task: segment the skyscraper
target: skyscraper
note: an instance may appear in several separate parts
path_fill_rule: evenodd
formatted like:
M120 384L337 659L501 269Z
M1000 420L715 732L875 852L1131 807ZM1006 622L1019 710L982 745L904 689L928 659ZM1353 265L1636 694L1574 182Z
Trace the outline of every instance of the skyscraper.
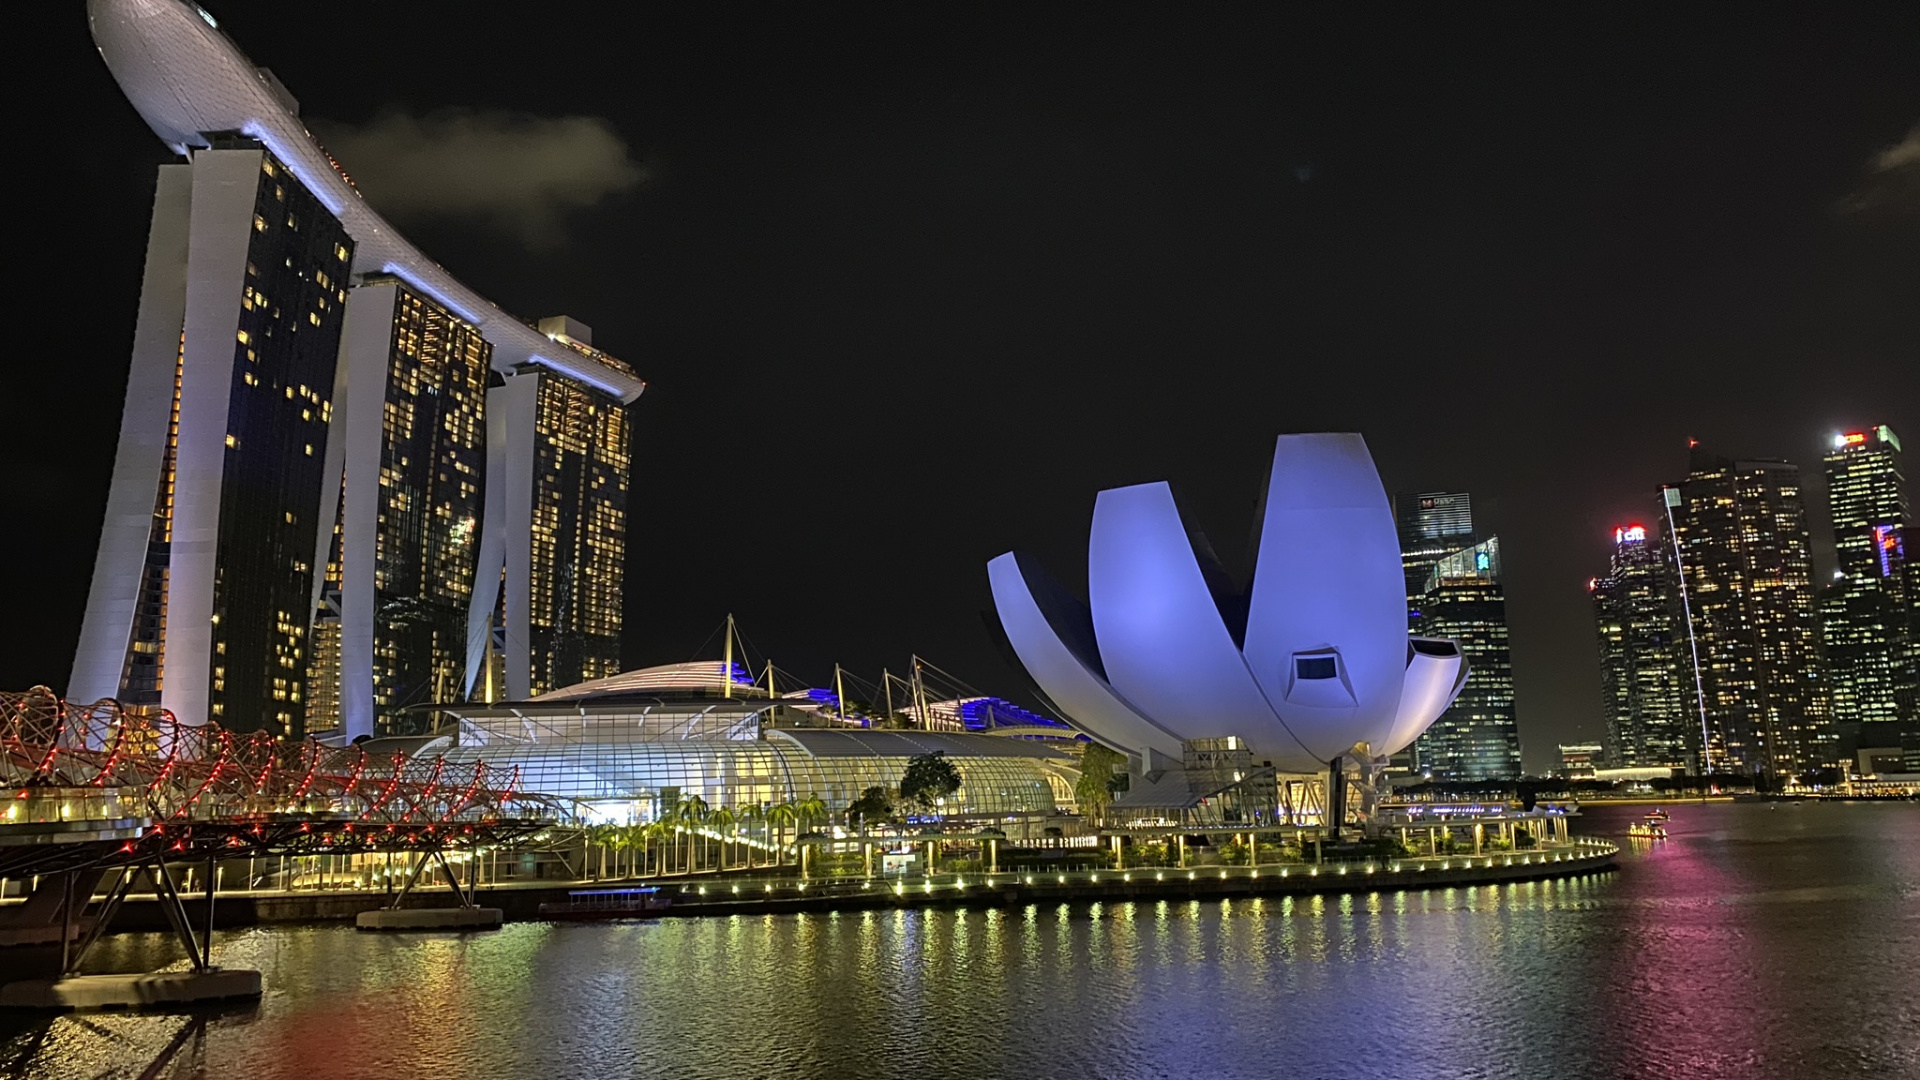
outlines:
M1700 742L1696 692L1687 655L1670 546L1659 533L1637 523L1616 528L1608 573L1589 583L1596 617L1607 750L1614 764L1621 767L1684 766Z
M280 160L250 139L212 138L187 164L160 167L133 353L111 488L69 696L83 702L105 697L166 706L178 715L217 719L239 730L293 731L304 711L306 597L310 589L319 486L353 242L335 217Z
M1522 773L1509 636L1506 617L1498 537L1489 537L1483 542L1450 553L1433 564L1418 602L1420 616L1415 628L1422 636L1456 638L1472 672L1459 696L1414 744L1414 767L1437 780L1513 779Z
M496 656L506 684L489 692L516 701L575 682L618 673L630 457L628 421L618 400L584 383L551 372L528 371L489 392L488 504L503 509L487 518L468 618L466 677L468 693L486 696L485 677ZM540 329L557 341L614 365L620 362L591 349L591 329L570 318L543 319Z
M393 734L411 729L409 706L458 700L464 695L468 609L477 558L485 472L485 410L491 348L478 330L436 302L392 278L373 278L354 288L345 335L342 396L347 402L348 425L328 455L321 505L327 523L315 563L325 567L312 613L310 732L337 727L344 716L371 716L374 730Z
M483 569L476 537L496 536L510 582L529 582L511 625L555 627L550 677L611 672L619 622L628 460L624 407L645 389L630 367L566 333L543 332L501 311L422 254L368 206L298 119L298 103L194 5L153 0L89 0L89 22L104 61L145 121L187 163L160 167L129 382L108 506L68 697L157 701L185 721L297 735L312 696L317 724L337 723L348 738L394 726L405 706L456 697L469 682L475 581L489 603L500 594L501 560ZM528 553L516 579L512 551ZM533 581L543 557L548 585Z
M1807 527L1797 466L1777 459L1734 460L1694 447L1687 480L1662 489L1661 495L1684 591L1682 613L1692 637L1689 660L1696 664L1705 705L1708 769L1789 775L1827 764L1835 750L1826 687L1821 675Z
M1395 500L1395 516L1406 580L1410 625L1419 619L1419 599L1424 593L1433 568L1441 559L1476 542L1470 496L1466 493L1425 492L1398 495Z
M1871 430L1837 435L1825 463L1837 563L1836 578L1821 591L1820 608L1834 718L1842 722L1879 722L1920 719L1920 673L1916 672L1917 607L1920 603L1905 545L1910 508L1901 467L1901 442L1889 427L1882 425Z

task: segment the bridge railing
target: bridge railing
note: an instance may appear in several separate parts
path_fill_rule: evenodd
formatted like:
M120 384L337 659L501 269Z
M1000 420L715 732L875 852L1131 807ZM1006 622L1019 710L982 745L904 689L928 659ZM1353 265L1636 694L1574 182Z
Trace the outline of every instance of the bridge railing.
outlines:
M310 739L290 744L264 732L235 733L214 724L184 724L165 709L132 705L109 699L83 705L64 701L43 686L22 693L0 692L0 780L16 797L53 789L102 792L94 811L112 817L105 792L131 793L142 815L159 822L229 820L286 815L345 818L378 824L429 825L514 819L563 820L571 809L551 800L521 792L518 768L503 769L480 762L456 765L439 758L370 754L361 746L331 747Z

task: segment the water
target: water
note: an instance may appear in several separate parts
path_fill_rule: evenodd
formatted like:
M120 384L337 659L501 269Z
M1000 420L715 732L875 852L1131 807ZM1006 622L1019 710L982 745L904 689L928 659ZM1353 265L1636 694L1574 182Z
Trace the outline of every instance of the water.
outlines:
M1570 881L1310 899L1112 904L698 919L611 925L521 924L483 935L375 936L336 926L239 930L218 939L216 961L264 971L268 996L256 1007L201 1014L0 1018L0 1075L32 1077L628 1077L993 1077L1584 1078L1920 1078L1920 806L1811 804L1677 806L1666 844L1630 844L1619 873ZM165 962L165 939L131 934L102 944L102 971ZM1645 808L1591 810L1580 831L1618 837Z

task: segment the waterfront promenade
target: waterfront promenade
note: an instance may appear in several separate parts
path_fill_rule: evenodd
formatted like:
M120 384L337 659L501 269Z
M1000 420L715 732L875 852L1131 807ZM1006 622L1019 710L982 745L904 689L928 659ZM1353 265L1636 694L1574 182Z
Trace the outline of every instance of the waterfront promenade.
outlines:
M1326 894L1452 887L1590 874L1610 869L1620 849L1607 839L1574 837L1568 842L1520 852L1232 867L1151 867L1123 870L892 875L864 878L753 874L510 882L476 888L474 897L479 906L500 909L508 922L539 921L539 905L564 901L573 889L655 885L672 903L664 914L670 917L982 905ZM266 924L347 921L390 902L383 890L226 890L216 896L215 925L225 928ZM154 931L168 926L158 903L130 897L115 918L115 932ZM444 889L420 888L401 906L423 908L446 905L449 895Z

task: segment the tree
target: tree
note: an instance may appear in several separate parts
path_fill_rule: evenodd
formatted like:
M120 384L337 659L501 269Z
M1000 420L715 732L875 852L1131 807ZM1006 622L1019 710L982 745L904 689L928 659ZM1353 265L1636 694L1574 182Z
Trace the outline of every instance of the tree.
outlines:
M864 831L870 823L884 822L890 820L893 814L891 793L886 787L872 786L865 789L855 801L848 806L846 815L850 824L857 818L859 822L858 828Z
M687 834L688 844L688 871L691 872L693 867L693 845L697 828L704 823L708 815L708 804L701 795L696 794L682 799L675 809L674 818L682 833ZM704 859L705 837L700 837L702 859Z
M712 828L721 833L720 854L721 869L726 870L728 850L732 845L738 822L738 818L730 808L723 806L710 815L709 823Z
M600 864L599 877L604 878L608 876L608 850L613 845L618 830L611 824L602 823L591 826L585 831L588 841L599 848Z
M794 826L798 820L796 804L791 800L772 806L768 811L767 818L770 830L776 828L780 830L780 838L774 842L777 856L782 860L784 856L784 832L787 827Z
M655 873L664 874L667 869L668 853L665 846L671 843L674 832L672 825L664 820L655 820L645 826L644 839L648 849L656 842L660 842L663 850L655 861ZM644 876L648 852L643 848L642 859Z
M944 752L937 751L913 757L909 762L900 786L900 794L903 801L915 804L923 810L930 810L941 800L955 793L961 787L962 781L958 768L944 758Z
M646 841L646 827L639 825L628 825L619 828L613 842L616 852L625 854L628 864L625 874L620 874L619 854L616 855L616 876L630 878L637 876L639 872L635 869L633 851L643 851Z
M765 810L763 806L749 803L737 812L744 835L744 841L747 847L747 869L754 869L754 856L752 834L754 825L764 822Z
M829 811L825 801L816 793L810 793L806 799L801 801L796 809L796 811L802 831L809 825L816 823L824 823L828 817Z
M1102 744L1095 742L1088 744L1081 761L1081 775L1075 786L1075 797L1080 809L1088 818L1097 822L1102 820L1120 784L1124 782L1126 757Z

